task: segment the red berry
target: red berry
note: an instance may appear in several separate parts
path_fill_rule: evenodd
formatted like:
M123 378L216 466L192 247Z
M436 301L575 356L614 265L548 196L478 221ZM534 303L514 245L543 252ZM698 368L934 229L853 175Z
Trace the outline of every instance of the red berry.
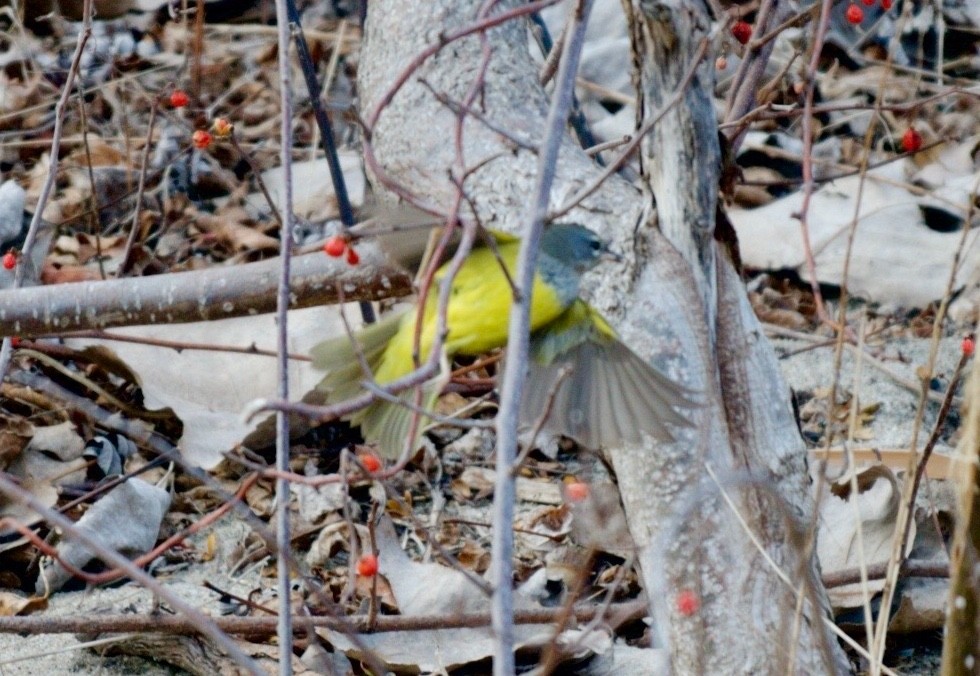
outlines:
M676 598L676 606L679 613L684 616L691 616L699 610L700 606L700 601L695 593L690 590L684 590L679 593Z
M183 90L175 90L170 96L170 105L175 108L181 108L188 105L189 101L188 95Z
M16 348L20 347L21 343L21 338L18 336L12 336L11 339L11 347Z
M861 0L863 5L867 6L871 6L875 4L876 0Z
M971 336L966 336L963 340L961 344L961 350L964 357L970 357L974 354L976 345L975 339Z
M11 270L15 268L17 263L17 258L15 252L9 251L3 255L2 260L2 264L5 270Z
M860 24L864 18L864 12L858 5L852 4L846 9L845 17L847 21L855 25Z
M357 265L360 259L359 256L352 246L347 249L347 253L346 260L349 265Z
M374 554L366 553L361 556L357 561L356 568L358 575L365 577L372 577L378 573L378 559Z
M882 8L886 11L890 10L893 4L893 0L881 0L881 4Z
M205 149L211 144L213 136L205 130L196 130L192 136L192 141L194 146L199 149Z
M581 502L589 497L589 486L585 482L575 481L565 484L565 497L568 502Z
M727 63L727 58L723 56L719 56L716 60L715 65L716 70L722 71L727 69L728 61Z
M731 32L734 38L741 44L747 44L751 37L752 33L752 25L743 20L739 20L732 25Z
M365 470L371 473L375 473L381 469L381 461L377 456L371 453L358 454L358 459Z
M922 146L922 136L914 127L910 127L904 134L901 141L903 150L909 153L914 153L920 150Z
M347 241L342 236L336 235L329 238L325 243L323 247L324 252L329 256L334 257L338 257L342 256L347 248Z

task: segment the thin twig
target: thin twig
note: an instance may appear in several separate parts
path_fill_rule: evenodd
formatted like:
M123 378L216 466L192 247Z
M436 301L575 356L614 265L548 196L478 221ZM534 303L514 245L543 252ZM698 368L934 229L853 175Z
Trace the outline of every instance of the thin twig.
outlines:
M378 556L378 550L376 532L376 526L380 504L377 502L373 502L368 519L368 527L370 543L370 551L376 560ZM368 626L373 626L377 619L379 602L378 597L378 575L374 573L371 577L371 586L369 599L368 620Z
M552 5L557 4L558 0L536 0L525 5L521 5L487 16L483 15L476 21L444 34L440 34L436 43L425 48L412 58L395 78L362 122L364 133L363 143L365 165L380 183L395 194L410 203L432 214L442 213L441 209L416 195L390 178L375 155L372 139L373 131L377 126L380 117L398 93L425 61L452 43L475 34L481 34L490 29L516 19L544 9Z
M889 561L889 567L881 597L881 608L890 608L895 594L901 562L904 558L914 516L914 502L930 448L920 468L916 466L916 454L919 434L928 400L929 381L935 368L942 326L953 292L961 259L968 239L974 206L971 201L965 220L965 226L951 265L944 295L936 312L933 324L929 357L926 366L927 377L922 379L920 396L910 443L910 452L896 525L896 532ZM874 657L871 663L871 675L876 676L880 673L890 617L889 612L881 612L877 620L871 651ZM954 378L942 406L939 425L941 425L950 406L955 382ZM898 25L899 32L908 18L908 8ZM938 431L934 430L932 444L938 439ZM865 155L870 154L870 141L865 148ZM963 361L962 357L957 373L962 369ZM850 258L850 242L848 253L847 263ZM879 92L878 99L884 95Z
M859 500L855 498L860 494L853 445L855 433L858 429L859 401L867 320L867 314L863 312L858 335L857 355L852 387L853 394L850 404L847 438L844 448L848 464L849 487L853 498L849 501L852 506L853 523L855 528L855 543L858 555L858 566L861 573L861 586L866 644L872 645L874 628L872 623L871 602L872 593L868 586L868 577L863 522ZM833 411L833 403L828 410ZM832 436L832 432L828 436L828 440Z
M280 159L283 175L280 241L280 259L281 265L277 297L278 396L284 401L289 401L288 354L288 312L290 304L290 291L289 284L293 237L292 132L292 71L289 57L291 40L290 32L292 25L288 17L287 0L276 0L280 102ZM292 676L292 630L290 568L286 559L290 544L290 491L288 477L278 476L275 485L276 506L277 584L279 613L277 635L280 648L279 669L280 676ZM276 468L283 473L289 470L289 417L283 410L276 413Z
M727 104L726 119L741 116L755 104L759 90L759 83L764 74L774 44L764 40L749 40L732 81ZM762 0L757 15L752 35L761 35L777 18L777 12L782 10L783 4L772 0ZM743 135L741 129L736 128L730 137L734 153L737 148Z
M795 340L806 341L812 343L809 349L816 349L828 347L836 344L836 339L829 341L818 336L790 329L773 324L764 323L763 327L769 337L777 336ZM863 357L867 363L891 379L900 386L916 394L921 392L920 382L901 376L864 348ZM942 403L943 395L937 392L930 391L928 395L931 402ZM845 342L845 346L853 355L857 356L857 347L849 342Z
M530 297L540 241L548 211L550 194L555 174L559 149L564 135L564 127L571 104L574 85L592 1L579 0L572 12L551 105L544 125L545 135L538 157L536 184L527 217L528 222L517 259L515 279L518 292L509 310L508 358L505 362L497 422L496 480L493 507L492 561L491 566L494 591L491 612L495 637L493 672L496 676L510 676L515 670L513 623L512 557L514 540L512 527L515 498L515 482L511 470L517 454L520 410L529 354L530 314Z
M706 469L712 481L719 491L723 500L747 536L766 563L794 595L803 595L802 591L797 589L790 578L775 561L759 539L756 533L745 520L744 516L739 511L733 499L728 493L712 467L708 465ZM836 625L831 618L827 617L818 609L812 609L810 617L819 618L826 628L844 642L848 647L867 660L871 660L871 654ZM786 506L770 484L754 479L738 480L731 476L725 483L731 485L742 484L754 486L758 490L770 492L774 498L773 503L777 505L784 518L789 518ZM899 676L893 671L882 666L884 673L888 676ZM666 528L663 535L673 535ZM685 514L679 513L677 519L681 520ZM828 665L834 663L828 654ZM697 496L700 500L705 496Z
M243 519L262 540L266 548L274 554L279 551L275 536L269 529L266 523L255 515L252 510L237 500L232 502L233 496L208 473L187 462L176 448L157 433L147 430L145 426L130 424L127 420L105 410L86 397L67 391L43 376L26 371L19 370L11 374L11 379L58 400L64 401L67 407L86 415L103 428L119 432L139 441L155 453L165 456L180 466L184 473L205 485L221 499L230 502L239 517ZM338 631L345 632L364 657L370 668L376 673L385 673L380 662L370 649L359 637L338 610L334 617L339 624ZM299 575L299 579L324 608L335 608L336 604L319 586L309 585L306 576ZM281 554L294 571L302 571L288 548ZM57 522L52 524L70 533L74 527ZM101 553L104 548L97 545L92 549ZM43 517L51 522L41 510L35 510ZM260 471L267 468L261 466L254 468ZM271 475L276 470L268 470Z
M318 128L340 214L340 219L344 230L355 224L353 209L340 163L333 129L322 103L320 86L317 80L315 67L308 46L295 0L286 0L286 8L296 46L297 56L308 92L310 102ZM359 305L363 321L367 324L373 323L376 318L373 306L367 301L361 301Z
M121 632L164 633L178 635L208 634L195 625L190 618L161 615L116 614L89 616L34 616L0 617L0 633L43 634L70 633L116 633ZM350 631L380 633L437 630L442 629L485 627L489 625L490 618L488 613L463 613L451 615L421 616L379 615L370 626L367 615L356 615L341 619L325 616L316 616L309 618L310 625L342 632ZM246 636L269 636L275 632L277 617L207 617L208 625L227 634ZM604 610L612 617L618 618L619 622L644 618L648 605L643 599L610 605L607 609L601 606L581 605L574 608L573 614L578 621L590 621L602 616ZM517 610L514 615L514 624L551 624L564 609ZM295 633L304 632L298 626Z
M133 264L133 253L142 213L142 205L147 174L149 157L153 147L153 134L159 103L158 98L154 97L151 106L147 133L141 161L140 170L132 221L131 228L127 238L120 265L120 274L127 272Z
M83 338L131 343L171 349L177 352L190 351L206 351L235 353L258 356L277 357L277 351L260 349L253 344L247 347L209 343L200 343L170 340L141 336L132 336L98 330L66 332L53 334L62 338ZM304 354L289 354L289 360L310 362L311 358ZM20 346L27 347L32 345L29 341L22 341Z
M101 213L98 201L98 195L89 140L88 125L84 97L78 97L78 106L83 148L85 153L85 167L89 182L90 194L88 200L90 206L88 218L90 230L95 244L95 258L98 266L100 278L105 280L106 276L104 263L105 259L102 247L102 232L100 219Z
M240 145L234 130L233 129L228 139L232 146L237 152L239 156L249 167L252 175L268 206L273 217L281 230L284 225L283 219L268 188L266 183L262 176L261 170L249 153Z
M388 500L393 501L412 524L418 534L422 534L426 542L445 562L448 566L460 573L484 595L489 597L492 593L492 586L479 575L462 564L440 543L438 538L430 535L426 526L416 517L412 508L407 503L401 492L386 481L380 481Z
M882 608L890 608L896 589L898 578L905 555L915 514L914 506L917 492L929 458L940 435L942 426L950 409L957 380L967 360L966 356L962 354L954 376L949 385L934 428L924 450L922 459L917 463L917 439L927 400L928 384L935 367L941 328L951 298L959 261L970 227L964 227L963 236L952 266L945 295L937 310L933 328L932 345L926 367L928 377L924 377L922 383L922 393L917 407L916 424L913 430L905 482L903 486L900 507L896 521L896 531L882 595ZM884 651L890 613L883 612L879 616L872 648L875 659L872 663L872 669L881 662Z
M546 399L542 412L531 429L526 446L516 459L513 467L512 472L517 473L535 446L537 438L547 421L551 413L555 400L561 386L571 373L574 367L567 365L561 368Z
M888 562L884 562L867 566L865 572L858 568L851 568L824 574L822 578L825 588L834 588L860 582L864 579L882 579L886 577L888 569ZM928 560L920 560L906 559L900 569L900 577L943 578L949 578L949 562L939 562Z
M831 1L821 2L821 8L816 30L811 46L811 57L806 72L806 86L802 124L803 158L803 194L800 212L797 216L800 223L808 281L811 287L817 312L822 321L829 323L816 273L816 265L810 243L809 218L809 207L815 188L811 161L813 144L813 110L818 66L830 19Z

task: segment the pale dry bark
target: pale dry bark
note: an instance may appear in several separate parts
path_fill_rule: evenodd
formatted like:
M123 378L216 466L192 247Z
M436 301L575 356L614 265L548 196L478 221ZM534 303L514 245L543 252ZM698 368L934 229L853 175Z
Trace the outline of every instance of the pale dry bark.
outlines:
M705 405L694 414L698 426L670 445L606 449L615 470L661 638L677 673L831 673L844 670L841 653L822 624L823 594L800 535L810 524L804 450L774 355L752 313L738 275L712 239L719 168L717 129L711 104L711 50L675 109L668 113L645 144L642 160L659 207L660 229L648 226L651 199L615 175L566 217L605 234L624 255L623 265L607 266L588 280L588 297L615 325L627 344L702 395ZM432 203L450 205L456 190L447 170L457 160L452 139L456 115L436 100L430 88L459 102L479 75L482 51L479 38L454 42L425 63L392 100L370 137L377 158L386 176ZM475 0L371 0L358 73L362 117L368 118L411 58L450 31L473 21L481 4ZM710 21L703 4L677 1L631 3L629 10L644 111L648 117L685 77ZM518 231L533 187L536 158L532 151L516 147L476 118L467 119L464 138L465 166L475 169L463 183L468 198L485 226ZM477 108L495 127L539 144L546 111L546 94L538 85L536 65L529 56L525 23L515 20L487 33L492 55ZM598 169L569 137L562 149L550 198L555 208L598 175ZM705 471L708 463L768 553L800 589L812 590L793 645L797 597L765 562ZM682 589L696 592L703 603L696 615L681 617L673 601ZM503 11L520 5L508 0L497 5Z
M216 267L193 271L150 276L0 290L0 336L37 336L71 331L157 323L176 323L204 321L272 312L276 306L277 275L280 264L278 258L240 265ZM317 251L294 258L290 277L293 308L401 296L410 293L411 281L402 269L385 263L385 258L375 244L365 244L357 248L362 262L355 267Z
M978 673L980 666L980 597L978 581L980 577L980 358L974 357L972 371L966 386L963 414L963 431L956 458L958 464L958 512L951 554L951 575L942 664L942 676L958 676Z

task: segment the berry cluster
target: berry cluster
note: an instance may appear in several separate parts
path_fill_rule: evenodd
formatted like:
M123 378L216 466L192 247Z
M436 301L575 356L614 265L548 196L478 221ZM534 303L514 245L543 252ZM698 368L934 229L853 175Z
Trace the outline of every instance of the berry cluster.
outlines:
M744 45L748 43L751 38L753 28L751 24L744 20L738 20L731 26L731 34L739 43ZM858 25L862 23L865 17L864 10L855 2L851 2L845 12L845 19L850 23L854 25ZM861 4L869 7L875 5L879 1L883 10L887 11L891 9L893 5L893 0L860 0Z
M351 265L355 265L359 263L359 256L347 238L341 235L335 235L327 239L323 247L323 251L329 256L334 257L340 257L346 255L347 262Z
M864 11L860 6L852 2L845 12L845 17L848 22L854 25L862 24L865 16ZM893 5L893 0L880 0L881 7L886 11L890 10ZM862 4L869 7L875 5L879 0L860 0Z
M222 117L218 117L213 120L210 131L199 129L194 132L192 136L192 142L195 147L202 150L208 148L215 139L226 139L230 137L234 128L230 121L226 118Z
M214 119L210 131L199 129L194 132L192 136L192 144L197 148L202 150L208 148L215 138L222 139L228 138L233 133L233 126L227 118L219 117ZM185 91L178 89L170 93L169 102L170 106L176 109L185 108L190 102L190 97Z

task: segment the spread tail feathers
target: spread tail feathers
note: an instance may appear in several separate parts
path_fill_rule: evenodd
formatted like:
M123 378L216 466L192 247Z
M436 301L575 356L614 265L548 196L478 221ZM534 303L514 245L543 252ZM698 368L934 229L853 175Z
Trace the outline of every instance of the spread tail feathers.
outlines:
M326 375L317 386L318 391L324 392L330 402L335 403L353 398L364 392L361 383L369 376L365 374L350 336L344 335L321 342L311 349L311 354L315 368L326 371ZM366 327L355 333L353 337L372 372L376 371L387 344L398 330L402 315L394 314Z
M410 439L411 426L416 411L408 406L388 401L377 400L359 414L362 433L365 439L377 442L380 451L384 457L391 459L398 458L409 442L413 447L410 452L416 448L422 431L431 421L427 416L420 414L414 435ZM428 381L421 385L421 395L417 404L424 410L432 410L445 382L444 378ZM413 406L416 402L415 389L413 388L398 394L399 399Z

